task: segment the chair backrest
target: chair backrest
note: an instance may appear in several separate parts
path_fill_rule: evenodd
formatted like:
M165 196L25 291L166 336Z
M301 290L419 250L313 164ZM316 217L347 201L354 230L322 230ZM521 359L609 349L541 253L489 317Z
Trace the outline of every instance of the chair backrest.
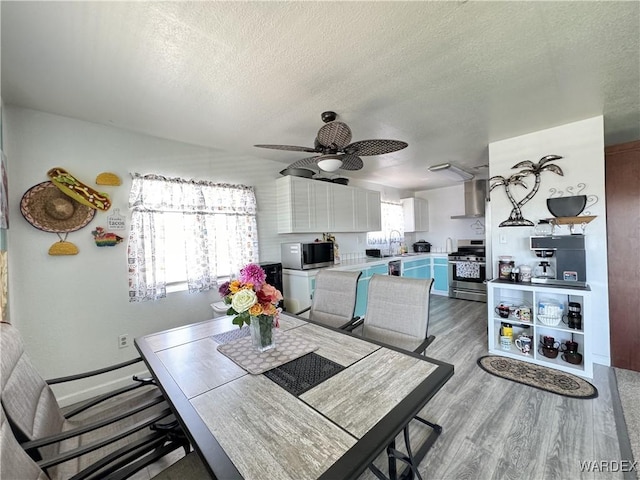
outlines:
M355 310L358 279L361 275L362 271L346 271L322 270L316 274L316 281L312 305L310 311L309 318L320 323L334 327L339 328L351 321Z
M5 415L4 410L0 407L0 478L9 480L13 479L30 480L47 480L49 479L40 468L28 455L22 448L15 437Z
M17 431L15 433L20 441L31 440L58 433L62 430L65 420L52 390L39 374L30 361L24 350L22 339L17 329L11 325L3 322L0 326L0 400L5 413ZM54 447L44 447L43 451L55 451Z
M362 329L362 333L364 337L380 341L396 347L411 351L415 351L428 337L430 295L433 279L418 279L395 276L375 274L370 278L367 301L367 308Z

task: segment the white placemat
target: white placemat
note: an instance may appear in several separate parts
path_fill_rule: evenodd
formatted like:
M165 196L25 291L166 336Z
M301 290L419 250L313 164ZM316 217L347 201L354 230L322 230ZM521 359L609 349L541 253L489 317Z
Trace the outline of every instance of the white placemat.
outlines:
M276 344L275 348L260 353L252 344L250 335L216 347L218 351L228 357L238 365L252 374L260 374L266 371L284 364L288 362L318 349L317 345L311 343L304 339L297 336L288 335L287 332L281 332L274 328L275 342Z

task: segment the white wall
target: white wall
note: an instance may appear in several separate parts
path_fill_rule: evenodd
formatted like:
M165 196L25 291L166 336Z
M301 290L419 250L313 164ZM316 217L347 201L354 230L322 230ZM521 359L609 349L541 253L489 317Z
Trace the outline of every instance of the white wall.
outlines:
M134 346L122 349L117 346L117 335L128 334L131 338L157 331L211 318L210 303L218 299L217 292L193 294L178 292L156 302L129 303L126 262L126 241L113 247L97 247L90 232L97 226L107 227L106 219L116 208L125 216L129 227L128 195L131 182L129 172L149 173L251 185L255 187L258 205L258 225L261 261L280 261L280 242L311 240L322 234L297 235L277 235L275 181L284 164L267 160L232 157L214 149L185 144L32 110L4 106L5 151L8 158L10 217L8 235L11 320L23 334L27 351L38 369L45 378L67 375L120 362L138 356ZM80 253L75 256L48 256L48 248L59 239L55 234L40 231L25 221L19 210L20 199L29 188L48 179L46 172L56 166L62 167L87 184L93 185L97 174L106 170L117 174L124 180L120 187L100 187L112 197L112 209L107 212L99 212L86 228L69 234L68 240L78 246ZM105 380L93 378L72 387L55 387L64 405L95 394L110 386L99 384ZM367 234L338 234L349 248L365 248L361 240ZM124 374L110 376L110 381L116 383L145 368L139 366ZM70 391L83 390L80 396L71 396ZM128 230L119 234L127 239ZM400 197L396 191L386 194Z
M552 217L546 206L546 200L550 195L550 189L563 190L567 196L567 188L572 186L577 193L577 186L582 183L587 186L580 194L595 195L599 202L589 208L590 214L598 216L586 228L586 246L587 280L592 290L590 319L592 330L592 346L595 362L610 366L606 225L604 161L604 135L603 116L588 119L489 144L490 176L500 175L506 177L516 172L512 167L520 161L529 160L536 162L545 155L556 154L564 158L553 162L563 170L564 176L559 176L551 172L542 172L540 190L522 209L523 216L535 224L538 219ZM532 227L497 227L501 222L508 218L512 207L503 187L498 187L490 194L492 259L495 271L499 255L514 255L516 265L527 264L534 266L540 262L529 249L529 237L534 234ZM516 198L521 199L528 192L515 187ZM555 231L559 234L569 234L568 227L564 226ZM533 184L533 177L526 177L525 182L530 189ZM500 243L501 235L507 243Z
M457 241L464 239L485 239L485 218L459 219L451 219L451 216L463 215L465 206L464 185L462 181L459 185L418 192L414 196L424 198L428 201L429 209L429 232L418 234L419 238L423 238L432 244L432 250L446 251L446 239L451 236L454 252L457 248Z

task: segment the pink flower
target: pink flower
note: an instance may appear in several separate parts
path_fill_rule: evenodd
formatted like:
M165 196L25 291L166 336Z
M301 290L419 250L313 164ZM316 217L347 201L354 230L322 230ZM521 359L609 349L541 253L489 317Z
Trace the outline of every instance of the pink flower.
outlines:
M266 283L262 287L259 293L259 298L263 298L268 299L269 302L275 304L279 302L283 298L281 292L271 285Z
M230 284L231 283L227 281L220 285L218 290L221 297L224 297L230 294L231 292L229 288Z
M256 264L249 264L240 270L240 274L239 278L242 283L249 283L253 284L256 291L260 290L265 282L266 278L266 274L260 266Z

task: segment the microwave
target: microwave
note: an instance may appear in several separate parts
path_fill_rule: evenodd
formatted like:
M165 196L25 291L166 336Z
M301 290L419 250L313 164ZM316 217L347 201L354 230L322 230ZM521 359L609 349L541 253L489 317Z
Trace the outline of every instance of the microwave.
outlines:
M298 270L305 270L331 266L334 265L334 246L333 242L325 242L299 243L285 243L281 244L281 262L283 268Z

